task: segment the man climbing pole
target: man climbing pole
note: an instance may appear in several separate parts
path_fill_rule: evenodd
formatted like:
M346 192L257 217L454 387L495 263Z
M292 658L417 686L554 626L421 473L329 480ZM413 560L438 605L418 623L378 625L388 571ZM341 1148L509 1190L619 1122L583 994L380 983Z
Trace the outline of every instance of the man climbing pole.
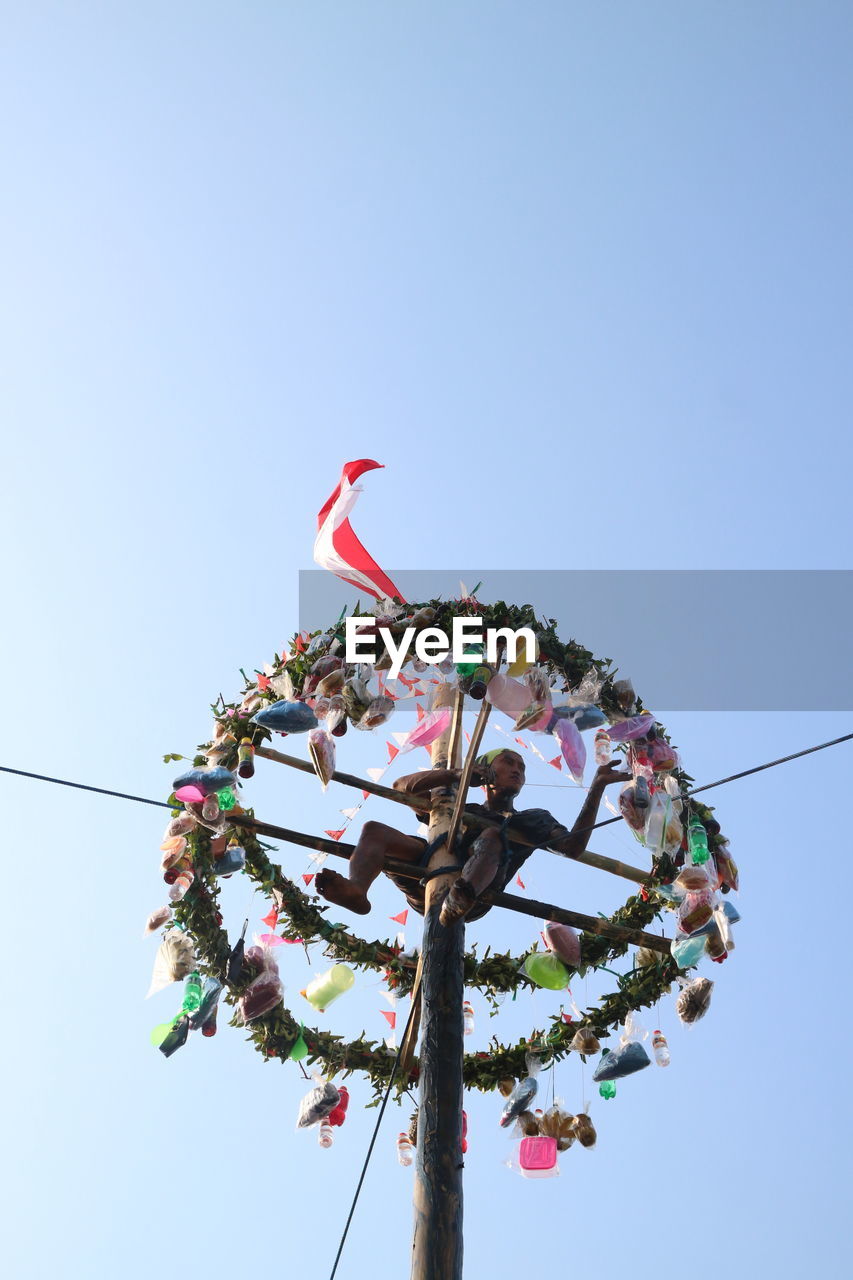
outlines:
M525 783L525 764L518 752L499 748L478 757L469 785L486 787L486 804L467 803L462 814L501 817L503 826L478 830L469 824L460 834L448 862L461 866L461 874L450 888L442 906L441 924L449 925L461 919L476 920L489 910L488 904L476 905L478 897L487 889L503 890L536 848L548 847L572 858L584 852L607 784L630 781L631 775L618 769L613 761L598 767L571 832L545 809L514 810L513 802ZM434 851L421 837L407 835L383 823L367 821L349 863L349 877L325 869L316 876L316 889L326 900L362 915L370 912L368 890L390 859L425 867ZM434 769L398 778L393 788L415 796L458 784L462 772L457 769ZM386 872L404 893L409 904L422 915L424 911L424 889L415 881ZM532 844L518 842L514 835L524 835ZM511 822L513 833L506 831Z

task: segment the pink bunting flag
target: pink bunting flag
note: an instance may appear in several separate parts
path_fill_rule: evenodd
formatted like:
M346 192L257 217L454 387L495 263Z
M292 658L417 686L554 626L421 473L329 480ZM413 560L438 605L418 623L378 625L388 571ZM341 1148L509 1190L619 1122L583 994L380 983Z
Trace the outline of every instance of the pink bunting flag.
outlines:
M387 1020L390 1028L394 1030L396 1026L396 1011L380 1010L381 1015Z
M400 591L368 553L356 536L349 522L349 518L361 489L355 482L366 472L383 466L367 458L344 463L340 481L318 514L318 531L314 546L314 560L318 564L358 589L363 589L376 598L394 597L403 600Z
M395 915L388 918L392 921L398 923L403 927L407 923L408 909L406 909Z

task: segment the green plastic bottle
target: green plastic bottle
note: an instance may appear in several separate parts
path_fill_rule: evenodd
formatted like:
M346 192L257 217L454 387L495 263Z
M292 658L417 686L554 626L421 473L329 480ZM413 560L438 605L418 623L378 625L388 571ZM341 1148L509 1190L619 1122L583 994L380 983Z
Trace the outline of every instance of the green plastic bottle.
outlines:
M603 1081L599 1086L599 1092L601 1097L606 1100L610 1100L616 1096L616 1085L614 1081Z
M187 978L185 984L182 1008L182 1013L191 1015L197 1011L201 1005L203 988L199 973L194 970Z
M706 863L710 857L710 852L708 846L707 832L698 817L694 816L690 821L688 828L688 848L693 864L698 865Z

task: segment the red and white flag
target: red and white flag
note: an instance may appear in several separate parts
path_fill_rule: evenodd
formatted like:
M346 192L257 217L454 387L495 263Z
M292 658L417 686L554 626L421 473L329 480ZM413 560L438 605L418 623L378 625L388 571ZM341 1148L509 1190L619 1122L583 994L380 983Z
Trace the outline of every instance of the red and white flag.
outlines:
M355 483L363 473L383 465L367 458L344 463L340 482L318 514L318 531L314 547L315 562L357 588L366 591L378 599L395 596L402 601L399 590L372 558L355 535L348 518L361 490Z

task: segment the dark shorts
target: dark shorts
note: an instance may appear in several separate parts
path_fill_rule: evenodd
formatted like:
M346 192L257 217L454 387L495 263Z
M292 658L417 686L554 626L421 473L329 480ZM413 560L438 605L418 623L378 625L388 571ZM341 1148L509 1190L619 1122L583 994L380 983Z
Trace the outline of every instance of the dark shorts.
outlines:
M410 878L387 871L385 873L404 895L408 904L419 914L423 916L425 912L425 887L414 877ZM463 831L457 839L455 855L446 859L447 864L457 867L464 866L471 854L471 847L480 832L476 829L470 828ZM429 842L421 837L413 837L421 842L422 850L418 859L412 863L413 870L418 870L424 873L432 856L433 850ZM474 921L484 916L491 908L491 904L484 904L473 906L466 916L466 921ZM504 864L507 860L505 851L505 856L492 884L492 888L503 888L506 882L503 878Z

